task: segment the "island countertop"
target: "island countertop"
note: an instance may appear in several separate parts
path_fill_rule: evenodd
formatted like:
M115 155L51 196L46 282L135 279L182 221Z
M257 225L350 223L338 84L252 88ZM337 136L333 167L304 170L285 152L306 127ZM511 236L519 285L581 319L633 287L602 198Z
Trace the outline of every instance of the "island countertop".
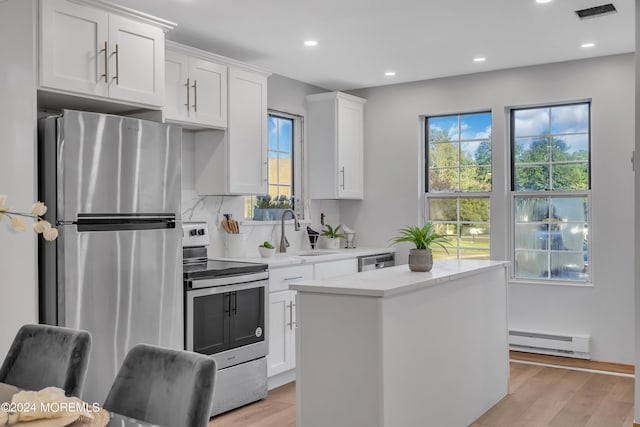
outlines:
M507 267L511 263L507 261L485 260L435 260L432 270L428 272L416 272L410 271L408 265L402 265L327 279L293 283L289 287L290 289L304 292L382 297L392 296L453 280L473 275L485 271Z

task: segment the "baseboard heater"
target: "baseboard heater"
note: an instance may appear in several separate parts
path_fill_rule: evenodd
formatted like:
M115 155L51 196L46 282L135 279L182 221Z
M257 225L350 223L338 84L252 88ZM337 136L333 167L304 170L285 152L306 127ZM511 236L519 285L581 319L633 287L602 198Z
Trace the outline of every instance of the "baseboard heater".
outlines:
M590 336L579 336L561 335L542 333L514 330L509 330L509 346L510 350L517 351L585 359L590 359Z

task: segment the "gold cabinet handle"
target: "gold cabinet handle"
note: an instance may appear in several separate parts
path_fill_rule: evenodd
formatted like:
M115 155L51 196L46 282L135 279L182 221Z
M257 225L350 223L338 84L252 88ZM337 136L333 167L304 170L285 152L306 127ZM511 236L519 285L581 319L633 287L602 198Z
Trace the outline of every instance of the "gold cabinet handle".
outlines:
M194 112L197 112L197 80L194 79L194 83L192 87L194 88L194 102L193 106Z
M99 77L104 77L105 83L108 83L108 44L106 40L104 43L104 48L99 51L103 52L104 62L104 74L100 74L102 75Z
M117 85L119 85L119 50L117 42L115 45L115 50L113 53L115 56L116 65L116 69L115 74L113 78L116 82Z
M187 101L185 105L187 110L187 112L189 112L190 106L190 80L188 77L186 83L184 86L186 86L187 97Z

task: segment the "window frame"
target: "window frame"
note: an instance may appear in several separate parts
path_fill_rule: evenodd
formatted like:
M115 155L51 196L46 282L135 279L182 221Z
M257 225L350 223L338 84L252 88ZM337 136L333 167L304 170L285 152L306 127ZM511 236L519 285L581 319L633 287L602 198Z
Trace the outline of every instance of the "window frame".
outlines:
M507 108L508 120L508 150L510 170L509 177L509 216L510 220L509 241L509 252L512 264L509 282L516 284L526 284L579 287L593 287L593 258L592 196L592 99L583 100L548 103L514 107ZM580 161L575 163L586 163L588 169L587 182L587 189L573 190L555 190L551 189L535 190L516 190L515 175L516 160L515 155L515 111L531 109L561 107L588 104L588 157L586 161ZM586 222L588 231L587 238L587 267L586 271L587 277L586 281L545 278L530 278L516 277L516 197L556 198L577 197L585 197L587 202L587 217ZM552 146L554 134L550 132L547 136L551 141ZM545 250L548 255L555 252L550 247ZM553 173L552 168L549 177L551 185L553 181ZM551 156L546 164L553 165ZM559 162L566 164L571 162ZM568 251L572 253L576 251Z
M451 223L455 223L457 227L457 232L456 259L465 259L460 257L461 249L467 249L461 246L461 229L460 225L469 221L460 221L460 199L473 198L484 198L488 200L489 212L489 221L478 221L473 223L487 223L489 226L489 237L491 243L492 217L492 203L494 188L493 176L494 168L494 149L493 145L494 121L494 113L491 108L469 111L444 114L424 115L420 117L422 126L422 145L424 164L424 172L422 176L423 181L422 186L422 191L424 195L424 203L423 205L425 222L431 222L435 224ZM489 114L491 118L491 134L489 138L485 139L459 139L455 141L458 145L458 165L455 167L458 171L458 190L452 191L442 191L434 192L430 190L429 179L430 171L429 162L430 140L429 136L430 130L428 120L441 117L458 116L458 126L461 133L461 120L462 116L471 115L475 114ZM491 189L488 191L465 191L459 190L460 186L460 176L462 167L460 163L460 155L462 148L462 142L470 142L483 141L488 139L491 146L491 165L479 165L476 167L489 167L489 173L492 177L491 184ZM429 216L430 212L430 199L455 199L457 204L456 218L456 222L446 221L432 221ZM490 259L492 251L490 242L487 251Z
M267 117L272 116L293 120L292 135L292 177L291 194L295 196L294 207L299 220L303 220L305 213L305 196L304 167L305 163L304 146L304 116L268 108ZM245 196L245 204L249 198L252 207L250 212L253 212L253 207L256 201L256 194L249 196ZM245 221L253 221L253 216L249 217L245 216L247 212L245 208L243 214ZM268 157L269 149L267 140L267 167L268 169ZM271 221L255 221L257 223L268 223ZM269 190L269 183L267 180L267 194ZM267 169L267 177L269 177L269 173Z

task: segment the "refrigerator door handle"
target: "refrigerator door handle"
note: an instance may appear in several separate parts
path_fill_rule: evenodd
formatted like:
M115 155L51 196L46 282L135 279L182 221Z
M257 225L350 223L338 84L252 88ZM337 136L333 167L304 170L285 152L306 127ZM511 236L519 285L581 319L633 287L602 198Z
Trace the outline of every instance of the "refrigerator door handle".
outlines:
M88 214L79 214L76 223L78 232L110 231L127 230L147 230L170 229L176 228L176 222L175 215L110 215Z

